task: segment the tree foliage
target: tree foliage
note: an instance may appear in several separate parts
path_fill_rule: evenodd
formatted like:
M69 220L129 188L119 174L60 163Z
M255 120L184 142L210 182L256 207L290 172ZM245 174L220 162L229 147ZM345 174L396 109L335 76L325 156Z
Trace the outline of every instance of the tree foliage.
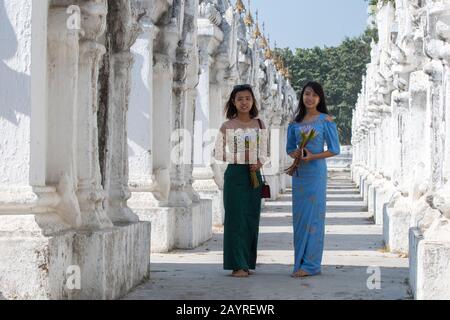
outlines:
M341 143L349 146L351 139L352 112L356 104L362 83L362 77L365 73L366 69L366 65L370 62L370 45L373 40L377 41L376 36L376 30L368 28L361 36L352 38L345 38L343 42L337 47L318 47L307 49L296 49L295 53L288 48L282 49L276 49L277 53L281 55L285 61L292 75L292 84L295 90L299 93L305 84L311 80L319 82L323 85L326 95L327 103L330 113L335 117L340 137Z

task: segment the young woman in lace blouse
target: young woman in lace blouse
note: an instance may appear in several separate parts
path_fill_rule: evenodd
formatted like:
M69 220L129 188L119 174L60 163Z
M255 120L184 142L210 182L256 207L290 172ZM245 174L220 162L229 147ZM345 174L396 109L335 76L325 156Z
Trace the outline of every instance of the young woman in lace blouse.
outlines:
M267 149L267 135L264 124L258 117L258 111L254 94L251 85L239 85L234 88L226 105L225 110L228 121L223 123L216 140L214 156L216 160L229 163L224 175L224 188L223 197L225 213L224 230L224 270L232 270L232 276L239 277L247 277L256 265L259 224L261 208L261 190L262 182L260 170L268 160ZM251 179L252 174L257 177L257 182Z

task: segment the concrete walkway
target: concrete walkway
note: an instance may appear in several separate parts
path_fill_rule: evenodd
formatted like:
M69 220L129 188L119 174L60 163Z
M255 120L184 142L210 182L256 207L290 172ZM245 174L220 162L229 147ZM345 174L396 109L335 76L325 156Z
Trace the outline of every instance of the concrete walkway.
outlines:
M382 234L381 226L374 225L363 203L358 191L347 173L334 173L329 177L328 188L325 248L322 274L315 277L296 279L290 277L293 266L293 242L291 206L291 193L283 194L277 201L266 202L261 218L257 269L254 275L244 279L229 277L229 271L222 270L222 248L223 230L219 229L215 230L212 240L196 249L187 251L175 251L168 254L151 254L151 279L129 294L125 299L164 299L177 300L181 299L236 300L256 299L261 300L296 299L410 299L408 283L408 259L383 251ZM374 278L379 272L381 281L377 283Z

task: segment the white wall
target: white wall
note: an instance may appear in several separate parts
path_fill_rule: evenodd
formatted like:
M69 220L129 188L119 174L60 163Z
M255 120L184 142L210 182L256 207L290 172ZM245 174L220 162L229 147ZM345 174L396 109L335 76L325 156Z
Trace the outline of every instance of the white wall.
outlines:
M153 79L152 70L153 58L152 49L153 35L152 30L146 30L136 41L131 50L134 57L134 63L132 69L132 89L130 95L130 100L127 120L128 140L129 170L129 177L130 183L137 182L146 182L138 180L148 179L147 183L150 181L152 172L152 137L153 133L152 129L153 109Z
M29 177L30 147L31 86L31 26L31 17L32 13L31 0L23 0L19 1L0 1L0 123L0 167L0 186L28 185Z
M30 184L34 186L45 186L46 161L47 121L47 92L46 88L47 82L47 18L49 6L49 0L32 0L32 50L31 62L32 66L31 75L31 95L33 98L31 102L31 114L33 120L31 124L31 153Z

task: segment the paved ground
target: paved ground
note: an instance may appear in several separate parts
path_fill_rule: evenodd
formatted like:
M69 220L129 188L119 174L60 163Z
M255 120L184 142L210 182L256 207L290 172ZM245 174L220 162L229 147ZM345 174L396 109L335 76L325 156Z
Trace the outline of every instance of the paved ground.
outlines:
M335 174L330 177L328 187L325 249L322 275L301 279L290 278L293 265L293 249L291 215L291 193L284 194L276 201L266 202L261 219L257 269L254 275L244 279L231 278L228 271L222 270L222 243L223 233L221 229L215 230L213 238L202 246L194 250L184 251L175 251L168 254L151 254L151 280L131 292L125 299L168 299L172 300L187 299L235 300L258 299L264 300L293 299L410 299L408 292L408 259L383 251L382 234L381 226L374 225L357 191L348 174ZM381 282L370 281L379 271ZM379 284L380 288L368 289L368 282L375 287Z

